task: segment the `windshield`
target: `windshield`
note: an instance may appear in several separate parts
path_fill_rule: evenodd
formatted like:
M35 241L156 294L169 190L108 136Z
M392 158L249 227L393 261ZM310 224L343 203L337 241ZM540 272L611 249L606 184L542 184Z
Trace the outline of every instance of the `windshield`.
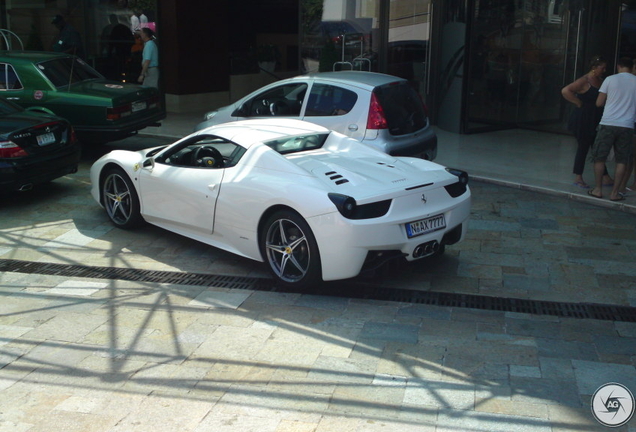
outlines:
M266 145L281 154L286 154L299 152L317 149L322 147L328 136L328 134L318 133L320 134L315 134L296 136L291 136L271 141L265 142Z
M52 83L57 87L67 86L71 84L93 79L104 78L99 73L79 58L68 57L64 57L39 63L37 66Z

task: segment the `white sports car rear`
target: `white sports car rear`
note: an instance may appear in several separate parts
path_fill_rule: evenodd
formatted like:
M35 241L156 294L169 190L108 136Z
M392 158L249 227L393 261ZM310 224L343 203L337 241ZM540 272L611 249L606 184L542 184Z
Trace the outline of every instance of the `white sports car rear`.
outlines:
M364 270L374 268L389 259L403 257L410 261L443 252L445 246L461 241L465 237L470 210L470 193L467 173L415 158L393 157L345 136L310 123L296 120L264 119L222 124L198 131L168 146L135 152L116 150L100 158L91 168L92 195L105 209L110 220L118 227L131 228L144 221L242 256L267 263L273 275L284 285L303 287L326 281L354 277Z

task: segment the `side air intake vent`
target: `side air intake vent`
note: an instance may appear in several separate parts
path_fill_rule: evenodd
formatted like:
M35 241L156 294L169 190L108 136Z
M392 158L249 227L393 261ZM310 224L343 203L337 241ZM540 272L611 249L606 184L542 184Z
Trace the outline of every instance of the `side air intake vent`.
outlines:
M330 171L325 173L326 176L329 176L329 179L333 181L337 185L339 185L350 182L340 174L334 171Z

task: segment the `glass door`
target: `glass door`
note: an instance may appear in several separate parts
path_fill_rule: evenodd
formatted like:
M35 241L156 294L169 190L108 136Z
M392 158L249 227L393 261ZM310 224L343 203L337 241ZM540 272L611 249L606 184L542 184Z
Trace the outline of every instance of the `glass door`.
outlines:
M394 0L390 2L387 53L386 73L407 79L419 93L425 103L430 89L428 80L430 67L430 52L429 47L433 7L431 0Z
M526 0L522 2L512 2L501 0L479 1L473 9L469 52L467 93L466 132L475 132L515 126L519 123L541 123L558 122L560 118L560 90L564 80L569 23L569 15L560 0Z
M471 32L467 70L466 107L464 114L463 131L467 133L514 127L530 128L554 132L566 132L565 124L571 108L562 100L560 89L585 73L590 59L598 54L608 56L607 49L616 45L605 29L617 27L612 25L611 0L607 2L552 0L526 0L515 2L504 0L475 0L471 18Z

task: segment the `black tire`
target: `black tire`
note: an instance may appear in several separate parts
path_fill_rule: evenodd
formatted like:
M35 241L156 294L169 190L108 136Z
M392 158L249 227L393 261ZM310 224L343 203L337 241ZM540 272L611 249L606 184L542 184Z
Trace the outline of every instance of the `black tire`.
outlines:
M299 289L304 289L312 287L322 282L320 256L316 240L309 226L301 216L291 210L281 210L271 215L267 220L259 237L259 244L262 256L273 276L284 286Z
M143 223L143 219L140 213L140 202L135 188L127 174L121 168L110 168L103 177L101 188L103 205L111 222L116 226L123 229L128 229L136 227Z

